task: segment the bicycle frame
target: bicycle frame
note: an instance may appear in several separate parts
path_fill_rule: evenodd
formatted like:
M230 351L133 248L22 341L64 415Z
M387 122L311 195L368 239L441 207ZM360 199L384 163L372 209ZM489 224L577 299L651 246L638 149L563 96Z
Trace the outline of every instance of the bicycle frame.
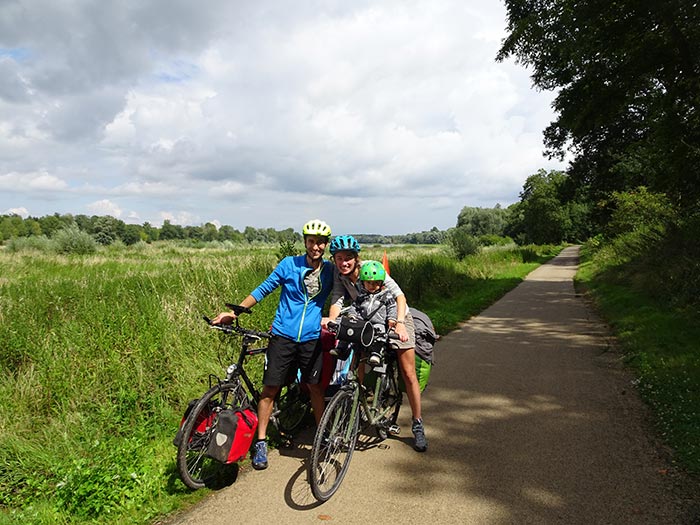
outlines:
M232 383L238 378L242 379L251 398L250 400L256 410L260 399L260 391L252 381L246 372L244 364L247 357L262 354L267 351L267 347L257 348L250 350L250 345L258 341L258 337L243 335L243 339L240 352L236 363L232 363L227 367L225 376L223 381L217 376L213 374L209 374L209 385L210 389L214 384ZM221 329L226 333L233 334L233 330Z
M397 366L396 355L392 353L391 358L387 357L383 365L372 369L377 375L371 402L369 402L366 387L360 383L356 373L357 365L351 373L348 385L340 388L347 388L353 390L353 403L352 407L353 419L361 415L360 410L364 415L368 425L379 427L383 422L388 414L394 409L394 405L390 404L383 408L377 405L384 400L381 394L383 384L383 380L389 373L393 373L393 368ZM358 355L358 366L362 366L364 359L360 359Z
M256 413L262 392L253 382L248 375L245 369L245 364L246 358L257 355L263 354L267 351L267 347L249 349L251 345L257 342L261 339L260 335L244 333L241 345L241 349L237 361L229 365L226 370L226 376L222 382L218 376L211 374L209 376L209 384L210 388L215 384L235 383L237 379L242 379L245 386L244 390L249 401ZM279 417L282 410L277 404L281 394L281 388L276 397L272 412L270 416L270 420L282 437L289 441L289 437L279 423ZM235 327L227 327L223 326L217 328L228 334L235 334L239 328L238 322Z

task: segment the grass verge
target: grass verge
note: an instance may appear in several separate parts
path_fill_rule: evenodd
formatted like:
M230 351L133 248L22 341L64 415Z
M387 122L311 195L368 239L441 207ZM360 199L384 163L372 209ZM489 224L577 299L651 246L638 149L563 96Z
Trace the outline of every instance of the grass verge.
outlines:
M611 326L624 354L626 362L636 374L638 388L643 399L652 407L656 426L661 436L674 451L674 461L691 473L700 474L700 353L697 348L700 337L700 316L697 309L685 304L680 306L657 292L663 287L657 276L642 259L629 257L629 251L622 261L611 255L611 249L596 251L585 249L582 253L582 263L576 278L576 287L590 294L602 316Z

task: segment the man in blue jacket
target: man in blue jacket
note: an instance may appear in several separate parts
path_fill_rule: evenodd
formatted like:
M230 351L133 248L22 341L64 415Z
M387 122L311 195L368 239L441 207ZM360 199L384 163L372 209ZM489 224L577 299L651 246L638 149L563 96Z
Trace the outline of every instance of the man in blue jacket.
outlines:
M267 454L266 433L275 397L286 381L292 368L298 367L302 373L301 380L308 385L315 418L318 424L324 408L324 395L320 383L322 368L322 352L320 341L322 310L333 285L333 267L332 262L322 259L331 234L331 228L323 221L311 220L304 225L302 230L306 251L305 255L285 257L265 280L239 304L249 309L280 286L281 294L271 331L273 335L268 348L263 379L264 385L258 407L259 420L257 434L258 439L254 445L252 466L259 470L268 468ZM235 317L233 312L220 313L213 321L214 324L230 324Z

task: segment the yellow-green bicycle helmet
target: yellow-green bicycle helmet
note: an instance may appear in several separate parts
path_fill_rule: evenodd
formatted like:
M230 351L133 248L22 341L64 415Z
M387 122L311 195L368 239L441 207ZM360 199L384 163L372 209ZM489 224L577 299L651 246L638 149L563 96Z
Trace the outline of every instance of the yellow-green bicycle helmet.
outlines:
M322 221L317 219L313 219L304 224L302 231L303 235L311 235L329 237L331 236L331 229L326 223Z

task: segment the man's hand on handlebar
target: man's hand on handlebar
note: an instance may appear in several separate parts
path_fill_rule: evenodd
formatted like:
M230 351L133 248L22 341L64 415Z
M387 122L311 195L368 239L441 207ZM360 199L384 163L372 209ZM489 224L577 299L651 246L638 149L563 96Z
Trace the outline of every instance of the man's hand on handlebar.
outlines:
M231 325L236 318L237 317L234 312L223 312L218 314L215 318L211 320L211 324L216 325Z
M227 312L223 312L218 315L212 320L211 324L218 325L222 324L225 325L229 325L242 313L252 314L252 312L249 306L230 304L232 303L226 303L225 305L232 310ZM250 295L244 302L248 301L249 304L254 305L255 301Z

